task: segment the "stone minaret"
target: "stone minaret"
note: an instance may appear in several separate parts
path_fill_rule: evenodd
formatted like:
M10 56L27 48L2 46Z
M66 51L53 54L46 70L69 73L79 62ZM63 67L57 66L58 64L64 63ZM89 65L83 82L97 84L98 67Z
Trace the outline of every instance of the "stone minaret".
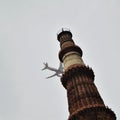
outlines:
M57 35L57 38L60 43L61 50L60 50L59 54L59 58L62 63L63 61L64 67L64 72L61 78L61 80L62 84L67 91L67 93L69 112L70 114L68 120L116 120L116 117L113 111L107 107L105 105L94 83L94 73L92 69L85 65L82 59L82 53L83 55L81 48L76 45L72 39L72 33L69 31L65 30L61 29L63 30Z

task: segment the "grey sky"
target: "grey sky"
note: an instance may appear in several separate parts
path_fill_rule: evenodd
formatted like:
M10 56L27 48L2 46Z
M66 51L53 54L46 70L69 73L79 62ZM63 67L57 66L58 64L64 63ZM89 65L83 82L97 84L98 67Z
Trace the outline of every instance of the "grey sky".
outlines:
M117 115L118 120L120 119L120 97L119 93L120 89L120 53L120 44L120 0L0 0L0 120L66 120L68 116L66 91L62 86L58 77L56 77L49 79L44 78L54 73L50 71L40 71L43 67L43 62L47 62L54 67L58 67L59 63L58 57L59 47L59 43L57 40L57 31L63 27L67 27L71 29L75 43L81 47L83 51L83 59L86 64L93 68L95 75L95 83L106 105L113 109Z

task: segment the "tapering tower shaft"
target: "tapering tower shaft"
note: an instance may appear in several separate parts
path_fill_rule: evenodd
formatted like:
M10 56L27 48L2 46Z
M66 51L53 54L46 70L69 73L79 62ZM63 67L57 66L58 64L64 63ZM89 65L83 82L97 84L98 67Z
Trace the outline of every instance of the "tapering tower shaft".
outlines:
M116 117L113 111L106 107L96 87L94 83L94 75L93 70L85 65L82 59L82 51L80 47L76 46L73 40L72 39L72 34L71 32L66 30L62 30L58 35L57 37L60 43L61 50L60 50L59 54L59 58L62 63L63 61L64 67L64 73L62 76L61 81L64 87L67 91L68 102L69 112L70 113L69 120L116 120Z

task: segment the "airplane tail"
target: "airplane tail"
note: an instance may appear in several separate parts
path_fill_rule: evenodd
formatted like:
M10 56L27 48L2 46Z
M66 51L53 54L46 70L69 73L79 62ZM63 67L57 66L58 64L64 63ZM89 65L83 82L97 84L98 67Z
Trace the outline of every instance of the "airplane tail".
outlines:
M41 70L44 70L48 68L48 63L42 63L46 66Z

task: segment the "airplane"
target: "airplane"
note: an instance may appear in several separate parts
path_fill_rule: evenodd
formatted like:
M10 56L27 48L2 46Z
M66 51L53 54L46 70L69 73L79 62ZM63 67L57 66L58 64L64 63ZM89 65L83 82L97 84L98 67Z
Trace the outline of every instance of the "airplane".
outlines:
M61 62L60 61L59 68L58 69L51 67L49 67L47 61L46 63L42 63L46 66L41 70L43 70L47 69L55 72L56 73L48 77L47 78L47 79L55 76L61 77L61 75L63 72L63 67Z

